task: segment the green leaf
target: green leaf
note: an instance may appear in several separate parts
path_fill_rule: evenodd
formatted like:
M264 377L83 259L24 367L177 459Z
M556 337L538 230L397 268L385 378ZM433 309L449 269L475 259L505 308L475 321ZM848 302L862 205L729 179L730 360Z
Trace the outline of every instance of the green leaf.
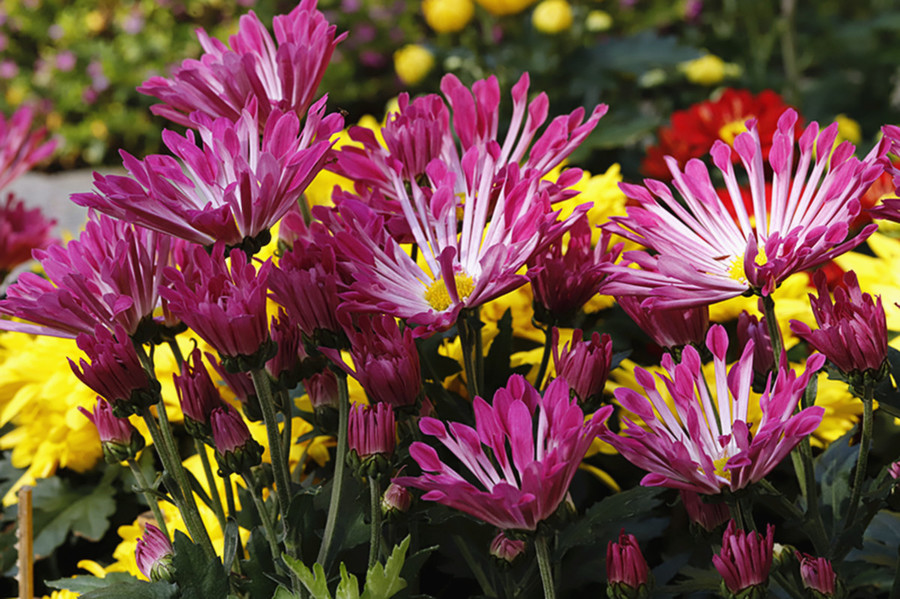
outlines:
M70 488L57 477L39 480L33 492L35 541L33 546L37 558L48 556L63 543L70 532L92 541L99 541L109 528L109 518L115 512L116 504L114 497L115 489L109 483Z
M174 550L173 563L175 571L175 578L181 590L180 598L185 599L204 599L212 597L225 597L229 592L228 577L221 562L216 558L208 558L202 548L194 543L181 531L175 531L173 545Z
M241 561L241 570L244 575L241 589L248 597L267 597L274 593L277 582L269 576L276 570L267 539L261 527L254 527L251 532L245 546L249 559Z
M851 447L849 443L854 431L850 431L834 442L815 460L814 467L816 480L820 490L820 496L823 507L822 514L825 526L829 536L833 536L840 528L843 516L851 493L850 486L850 474L855 464L858 453L858 447Z
M510 362L510 356L513 345L512 317L511 309L507 308L497 324L498 330L497 336L492 343L484 362L485 390L484 396L493 396L493 391L505 385L509 378Z
M406 587L406 581L401 577L401 573L411 538L407 536L399 545L394 547L384 566L378 562L368 570L367 574L365 590L360 599L388 599Z
M327 585L327 578L321 564L314 563L312 572L302 561L283 554L283 558L285 562L297 576L314 599L333 599Z
M900 513L883 510L875 515L863 536L862 548L853 550L845 557L845 562L857 562L850 571L854 573L854 578L845 582L851 584L850 588L862 585L870 585L883 588L890 588L893 578L893 571L897 563L897 548L900 544ZM864 568L858 567L860 562L876 567Z
M272 597L272 599L298 599L299 596L293 593L284 586L279 586Z
M82 599L121 599L125 596L129 599L173 599L180 596L175 584L160 581L154 582L135 581L113 584L81 595Z
M106 587L116 584L143 582L133 576L125 572L108 572L104 578L88 575L83 575L44 582L50 587L58 589L64 589L83 594L88 592Z
M336 599L359 599L360 595L358 581L356 576L348 572L343 561L340 565L340 581L336 590Z
M697 49L687 46L681 45L675 36L660 36L652 31L643 31L632 36L610 39L590 49L589 54L590 63L586 66L587 72L606 71L626 73L636 77L653 68L674 67L680 63L700 57L701 53Z

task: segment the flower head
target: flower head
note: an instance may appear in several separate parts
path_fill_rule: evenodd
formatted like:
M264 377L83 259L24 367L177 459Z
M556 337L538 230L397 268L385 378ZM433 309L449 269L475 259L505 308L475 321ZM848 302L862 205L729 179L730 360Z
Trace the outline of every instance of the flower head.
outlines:
M423 0L421 6L423 15L427 24L437 33L455 33L462 30L471 20L474 15L474 0Z
M138 539L135 552L135 556L138 568L143 575L152 581L171 580L173 574L171 561L174 552L171 542L161 530L152 524L146 523L144 535Z
M758 317L744 310L738 317L737 328L737 338L740 345L745 345L752 339L754 348L754 370L758 373L765 374L774 368L775 364L770 335L765 317Z
M235 368L225 367L231 370L248 370L252 367L261 367L272 356L266 310L266 280L272 264L268 260L257 270L248 260L244 252L237 249L232 250L226 263L223 243L218 243L209 254L203 247L196 246L192 254L195 272L187 273L168 267L165 272L169 287L160 288L160 293L169 303L169 309L218 352L222 358L248 362L234 364Z
M669 353L663 356L662 365L668 375L658 375L674 399L674 411L663 399L652 376L640 367L635 369L636 380L644 389L645 396L627 388L616 389L615 394L622 406L639 417L645 428L624 417L624 435L614 434L604 427L600 437L615 447L626 459L649 472L640 483L647 486L663 486L706 494L718 494L724 487L734 491L762 479L806 436L817 428L825 411L815 405L793 414L811 376L822 366L825 357L818 353L809 358L804 374L799 377L783 363L773 383L770 377L760 401L762 416L758 426L752 435L748 423L748 406L753 370L753 345L748 343L737 363L726 373L727 334L722 326L716 324L708 332L706 344L713 356L715 371L714 399L703 377L699 353L691 346L685 346L680 364L675 364Z
M378 403L372 405L354 404L350 411L348 433L348 446L360 459L364 460L370 456L381 455L389 456L393 454L396 443L396 429L393 409L389 404Z
M815 599L825 599L835 597L841 585L830 561L823 557L814 557L808 554L797 552L796 556L800 563L800 572L804 588L811 592Z
M412 496L407 488L392 482L389 484L382 497L381 504L382 513L386 515L392 515L406 513L410 508L412 501Z
M213 410L223 405L221 396L208 371L203 362L202 353L199 348L195 348L185 362L181 374L173 375L173 380L179 399L187 429L195 438L204 439L210 437L210 417Z
M4 202L0 202L0 284L6 275L16 267L32 258L32 251L46 248L52 242L51 231L56 221L45 217L40 208L26 209L23 202L10 193Z
M275 40L252 11L240 18L238 32L229 39L230 48L220 41L209 37L203 29L197 32L204 54L200 60L186 59L169 80L159 76L151 78L138 88L140 92L157 98L165 102L151 107L152 112L188 127L193 126L190 117L196 110L213 117L223 117L236 121L252 99L258 103L261 123L266 123L272 111L291 112L302 119L312 103L326 68L338 43L346 37L346 33L336 36L336 26L329 24L324 16L316 7L317 0L302 0L289 14L276 16L273 21Z
M58 143L54 140L43 142L47 130L43 128L31 129L36 110L29 106L23 106L14 112L10 117L0 114L0 162L0 189L4 188L20 175L51 154Z
M223 471L242 474L247 472L253 467L260 463L263 451L262 446L253 439L246 423L238 412L225 403L211 412L210 419L213 443L216 450L216 457L220 467Z
M612 357L612 343L610 335L593 332L590 339L582 340L582 332L579 328L572 333L571 346L567 342L559 352L559 329L553 328L553 358L557 377L565 380L580 402L589 402L602 393L609 373Z
M97 428L105 458L110 463L118 463L129 458L135 458L145 444L144 438L126 418L119 418L114 415L112 406L98 396L93 413L80 406L78 408Z
M113 330L118 323L128 335L134 335L144 319L151 317L159 303L158 288L162 280L162 271L169 259L170 237L100 215L92 215L80 237L64 246L56 245L35 252L34 256L41 262L46 278L25 272L8 289L6 298L0 301L0 313L30 321L26 323L0 320L0 328L37 334L74 337L81 333L93 334L97 324Z
M715 143L710 153L728 188L728 200L723 201L715 192L707 167L698 160L690 160L682 173L674 158L666 158L683 204L662 181L645 180L646 187L622 183L623 191L637 202L626 217L613 217L609 229L652 250L625 252L625 262L606 268L611 273L601 285L600 293L649 297L661 307L672 308L707 304L750 292L767 295L792 273L816 267L855 247L875 230L874 224L848 238L849 225L860 212L860 197L879 174L889 144L885 139L862 160L853 157L854 146L846 141L831 152L838 127L836 123L822 130L813 121L799 138L800 155L795 170L794 137L797 113L789 109L779 118L768 161L772 171L771 196L767 198L763 150L757 123L750 119L747 130L734 139L734 150L722 140ZM736 152L749 178L753 207L752 216L745 210L732 160ZM737 219L731 217L725 203L731 204Z
M607 580L611 588L610 597L634 597L641 587L647 585L650 574L649 568L641 552L640 547L635 536L627 533L622 529L616 542L610 540L607 546L606 560Z
M767 524L765 536L754 531L748 532L737 529L733 519L724 532L721 552L713 557L713 564L723 579L722 584L725 597L764 597L773 560L774 526ZM746 591L756 586L755 594L747 595Z
M520 375L511 376L506 387L498 390L491 405L478 396L473 401L476 429L454 422L448 426L433 418L421 418L420 425L421 432L436 438L459 460L475 483L441 460L434 448L422 442L413 443L409 452L424 472L419 477L399 477L395 482L427 491L422 498L452 507L504 530L535 530L538 524L552 515L563 501L576 470L601 425L610 415L613 407L605 406L586 421L575 400L570 398L568 386L561 378L553 381L542 396Z
M817 272L814 278L819 297L810 294L810 303L819 327L816 331L800 321L791 321L791 330L818 351L823 353L840 371L847 374L869 372L881 377L887 354L887 329L885 313L880 296L875 300L867 293L862 293L854 271L844 274L843 285L835 288L833 300L829 293L824 273Z
M321 101L312 108L301 130L300 119L292 112L273 111L265 123L259 120L253 102L233 121L224 117L215 119L203 114L194 114L190 126L195 128L202 146L198 147L194 129L182 136L169 130L163 132L163 140L178 160L168 155L152 155L140 160L123 151L123 164L131 176L94 174L95 192L72 194L72 200L77 204L94 208L118 218L203 245L213 245L217 240L234 247L245 242L254 252L267 242L268 230L289 211L323 165L331 144L328 138L342 127L339 115L323 117L324 105Z
M723 502L705 502L702 496L696 492L682 489L678 492L685 508L692 523L697 524L705 530L711 532L730 519L728 506Z
M518 557L525 552L526 546L525 542L520 539L512 539L506 535L502 530L494 538L490 545L490 555L504 563L510 564Z
M709 309L706 305L684 308L675 308L667 309L656 306L651 302L644 302L641 297L631 296L622 296L617 298L617 302L634 322L661 347L670 349L677 348L690 344L700 344L704 339L709 326Z

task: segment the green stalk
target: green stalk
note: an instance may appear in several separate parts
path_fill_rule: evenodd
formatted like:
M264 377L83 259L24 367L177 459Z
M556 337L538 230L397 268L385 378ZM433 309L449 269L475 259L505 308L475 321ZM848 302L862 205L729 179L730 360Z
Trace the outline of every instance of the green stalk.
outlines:
M290 454L292 443L292 414L291 405L292 401L289 396L288 392L284 389L280 389L277 393L280 407L284 418L284 425L282 431L282 450L289 468ZM290 472L287 473L290 481Z
M376 476L369 476L370 504L371 519L370 528L370 543L368 563L368 568L371 569L380 558L381 554L381 534L382 518L380 501L381 497L380 485L377 474Z
M339 396L338 401L339 414L338 431L334 476L332 490L322 544L316 561L325 567L329 553L340 506L348 444L349 398L346 375L343 371L337 371L337 375Z
M540 391L543 387L543 380L546 374L549 363L549 359L552 351L553 327L548 325L544 330L545 338L545 342L538 372L535 381L535 387Z
M242 476L249 491L257 511L261 519L275 564L280 573L285 574L280 557L282 553L278 542L274 524L260 493L251 476L247 474L243 474Z
M851 527L858 510L867 467L868 457L873 431L873 406L874 384L867 378L864 387L864 395L862 399L864 408L861 437L856 468L848 512L842 528L845 532Z
M552 567L550 559L550 554L546 536L539 533L535 537L534 543L538 565L542 581L545 599L556 599L555 588L552 573Z
M481 330L476 331L472 330L468 314L464 311L460 313L457 322L457 326L463 359L464 369L466 376L466 381L467 391L470 401L480 394L481 389L478 379L478 369L476 365L476 346L480 346L480 339L476 341L475 336L481 337Z
M220 528L224 535L225 527L225 515L221 499L205 446L201 441L194 439L195 449L200 456L204 472L209 488L209 492L213 505L213 510L220 525Z
M770 294L762 297L764 308L764 312L773 352L775 363L776 370L779 366L782 355L784 352L784 343L775 313L774 300Z
M127 462L150 507L159 528L167 538L171 538L168 531L167 524L162 514L157 500L150 491L150 487L146 478L134 458L128 458Z
M268 442L275 480L279 511L283 522L290 504L290 479L288 471L288 465L282 449L282 442L279 432L275 404L270 381L267 372L261 368L253 368L250 372L257 394L263 418L266 428Z

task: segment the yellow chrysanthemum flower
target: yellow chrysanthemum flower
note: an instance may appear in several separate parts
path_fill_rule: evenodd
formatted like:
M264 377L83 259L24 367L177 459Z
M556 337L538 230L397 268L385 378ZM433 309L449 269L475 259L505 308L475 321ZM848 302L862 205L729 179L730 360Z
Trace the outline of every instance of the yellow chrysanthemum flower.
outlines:
M435 60L433 53L424 46L417 44L407 44L394 52L393 56L395 71L402 82L409 85L415 84L419 82L427 76L434 66Z
M602 32L611 29L613 22L612 16L604 10L593 10L588 13L585 24L586 29L591 32Z
M727 63L717 56L711 54L707 54L699 58L685 62L680 65L680 69L688 80L699 85L710 86L718 84L726 78L732 78L740 75L741 70L738 65L731 63Z
M436 33L453 33L461 31L471 20L474 15L474 2L470 0L422 0L422 11L426 22Z
M476 0L477 3L484 8L494 16L503 16L516 14L521 12L533 4L535 0Z
M557 34L567 30L571 27L573 18L571 5L565 0L542 0L535 8L532 14L532 23L536 30L546 34Z

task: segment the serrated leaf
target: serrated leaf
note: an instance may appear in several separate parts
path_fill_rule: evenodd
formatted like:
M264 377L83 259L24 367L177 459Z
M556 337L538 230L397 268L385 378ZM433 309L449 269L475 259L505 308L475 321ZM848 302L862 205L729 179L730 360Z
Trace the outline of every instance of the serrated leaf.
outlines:
M108 484L67 488L57 476L38 481L33 493L35 530L34 551L37 558L48 556L63 543L70 532L93 541L101 539L109 527L109 518L115 512L116 504L114 497L115 489Z
M101 588L82 595L82 599L121 599L125 596L129 599L173 599L180 596L176 584L164 582L152 582L134 581L136 582L119 583Z
M272 599L298 599L298 595L295 594L283 586L279 586L272 597Z
M173 562L175 573L175 578L181 590L180 599L205 599L213 597L225 597L229 592L228 577L220 561L216 558L208 558L202 548L192 542L183 532L175 530L173 544L174 551Z
M629 522L640 521L641 527L650 524L662 531L662 526L659 518L652 518L648 515L663 502L662 496L667 490L657 487L635 487L635 488L612 495L595 504L585 512L584 516L560 531L558 544L560 555L564 554L567 549L581 545L595 543L600 539L613 538L621 528ZM629 531L637 535L635 526L629 526Z
M284 554L283 558L285 562L297 576L314 599L333 599L327 585L327 578L321 564L317 563L313 564L313 569L311 570L301 561Z
M359 590L358 580L356 576L348 572L343 561L340 565L340 581L336 590L336 599L359 599L360 595Z
M407 536L399 545L395 547L383 566L378 562L367 571L365 590L360 599L388 599L407 586L406 580L401 577L401 573L411 538Z

